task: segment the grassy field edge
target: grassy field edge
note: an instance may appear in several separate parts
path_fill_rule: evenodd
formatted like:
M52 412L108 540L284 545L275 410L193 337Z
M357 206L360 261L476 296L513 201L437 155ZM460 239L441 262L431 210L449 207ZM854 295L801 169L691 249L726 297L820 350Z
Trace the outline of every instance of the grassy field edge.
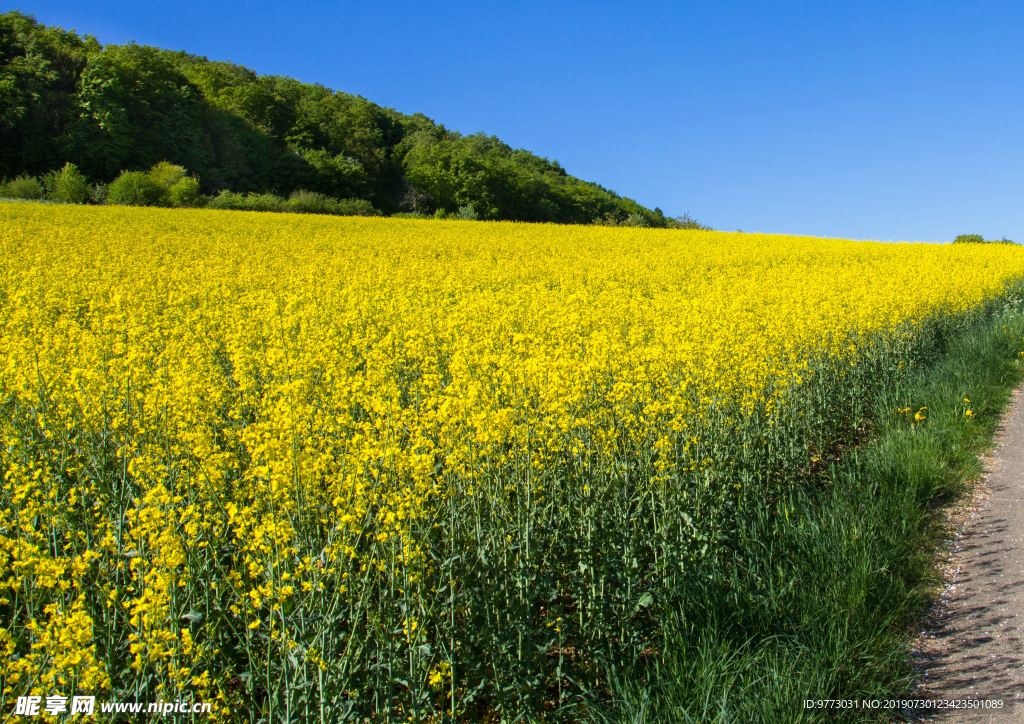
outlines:
M938 577L934 555L941 542L938 512L957 499L982 470L980 455L991 447L997 425L1013 391L1024 379L1024 312L1013 294L970 328L943 341L944 351L931 365L911 373L901 387L883 391L872 400L868 438L832 464L813 485L794 488L743 522L747 552L733 560L722 580L705 582L698 609L678 612L668 630L656 673L646 679L624 675L615 706L594 715L604 721L780 722L900 720L903 712L883 709L819 709L805 706L808 699L882 700L908 694L916 676L908 661L912 625L929 606Z

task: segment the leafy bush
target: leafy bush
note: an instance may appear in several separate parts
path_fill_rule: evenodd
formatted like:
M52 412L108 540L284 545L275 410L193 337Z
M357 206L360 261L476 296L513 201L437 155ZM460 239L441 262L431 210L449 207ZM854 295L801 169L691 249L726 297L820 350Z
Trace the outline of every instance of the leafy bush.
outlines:
M146 174L156 184L168 190L180 181L186 177L186 169L179 165L172 164L166 161L155 164Z
M207 207L212 209L302 213L369 216L380 214L369 201L361 199L335 199L319 193L301 190L293 193L288 200L271 193L260 194L252 193L244 194L223 190L219 194L208 202Z
M333 206L334 199L322 194L301 189L292 193L285 205L287 210L297 213L316 213L329 214L334 213Z
M194 178L185 176L181 178L168 188L168 200L171 205L177 207L194 207L200 205L200 185L198 180Z
M339 200L317 193L303 190L299 190L292 193L281 209L283 211L289 211L297 213L314 213L338 215L353 215L368 216L377 214L376 210L369 201L362 199L345 199Z
M0 187L0 198L5 198L29 200L38 200L43 198L43 185L34 177L24 176L20 176L13 180L3 183Z
M981 234L961 234L954 239L953 243L978 243L1013 244L1014 242L1004 237L999 240L985 240Z
M237 210L243 208L245 197L243 194L237 193L224 189L219 192L218 195L212 198L206 208L221 210Z
M450 218L462 220L479 220L479 215L476 211L473 204L470 203L458 208L457 212L453 213Z
M68 162L62 169L49 172L43 178L42 182L45 188L45 194L48 199L68 203L85 203L89 198L89 185L85 177L74 164Z
M137 206L151 206L158 205L166 200L167 190L151 178L147 172L126 172L121 173L109 186L105 203L111 204Z
M251 193L247 194L235 193L228 190L223 190L210 201L207 207L214 209L261 211L283 211L284 199L271 193L263 194L257 194Z
M243 204L240 208L247 210L271 212L277 212L285 210L283 207L286 202L283 198L272 193L259 194L251 193L246 196Z
M678 216L673 219L667 220L666 223L669 228L697 230L713 230L712 227L700 223L691 217L688 212L680 216Z
M107 197L109 188L107 184L100 182L89 187L89 197L92 202L96 204L105 204Z
M332 213L337 215L356 216L376 216L380 213L375 209L370 201L363 199L342 199L335 202L335 209Z
M628 215L624 222L623 222L621 226L641 228L648 227L649 225L643 215L638 213L634 213Z

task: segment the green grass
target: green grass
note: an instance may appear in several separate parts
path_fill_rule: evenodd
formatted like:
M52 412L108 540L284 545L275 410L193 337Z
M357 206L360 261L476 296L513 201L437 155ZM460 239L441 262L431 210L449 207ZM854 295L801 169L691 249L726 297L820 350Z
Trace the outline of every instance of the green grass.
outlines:
M938 340L936 361L907 376L902 386L877 392L871 403L867 439L818 474L810 485L794 486L774 499L748 505L740 511L739 540L729 561L676 597L676 608L665 622L664 645L656 664L644 671L625 672L615 681L613 703L591 707L591 718L608 722L754 722L877 721L900 715L892 711L805 711L804 699L883 699L908 693L915 677L907 659L912 622L924 612L935 580L934 552L940 540L936 512L963 492L965 483L981 473L979 455L990 446L996 424L1014 388L1023 380L1024 314L1010 302L964 330ZM913 419L924 406L927 420Z

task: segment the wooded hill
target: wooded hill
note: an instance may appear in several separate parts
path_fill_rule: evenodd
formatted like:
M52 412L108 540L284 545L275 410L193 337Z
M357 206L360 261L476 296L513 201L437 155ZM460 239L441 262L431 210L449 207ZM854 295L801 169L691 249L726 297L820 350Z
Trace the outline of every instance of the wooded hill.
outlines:
M659 227L681 224L601 186L571 176L558 164L483 134L461 135L419 113L407 115L353 95L286 77L262 75L240 65L134 43L103 46L92 36L44 25L17 10L0 15L0 177L36 176L72 163L92 182L110 182L123 171L141 171L163 161L182 166L198 179L203 193L234 192L289 194L300 189L342 199L364 199L384 213L454 213L470 204L479 218L564 223L627 223Z

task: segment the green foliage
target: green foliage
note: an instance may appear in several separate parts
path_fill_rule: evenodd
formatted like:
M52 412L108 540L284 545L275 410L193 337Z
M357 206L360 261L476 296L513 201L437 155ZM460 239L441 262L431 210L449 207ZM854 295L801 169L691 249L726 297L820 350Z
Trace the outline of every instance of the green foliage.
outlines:
M123 46L109 46L91 56L81 74L77 116L69 128L67 143L69 153L76 158L89 175L108 179L122 170L143 170L166 159L200 172L208 167L204 139L205 105L198 90L177 70L170 55L152 47L131 44Z
M459 207L457 211L449 217L451 218L461 220L479 220L479 215L475 210L474 206L471 202L466 205Z
M372 216L378 213L369 201L362 199L335 199L313 192L299 190L292 194L281 210L299 213L318 213L322 214Z
M293 193L288 200L274 194L242 194L224 190L210 201L206 208L226 210L266 211L279 212L306 213L355 216L372 216L380 213L365 199L336 199L314 192L300 190Z
M332 213L333 205L337 202L324 194L303 190L297 190L291 194L288 200L284 205L287 209L296 213Z
M168 200L171 205L177 207L194 207L200 205L200 200L201 194L199 181L195 178L186 176L181 178L168 188Z
M939 543L935 512L962 492L965 482L981 473L979 457L990 445L993 431L1014 387L1023 379L1024 315L1020 288L961 327L936 328L929 359L892 385L877 385L871 401L873 436L845 457L834 456L818 477L737 509L735 554L724 566L679 594L683 603L669 615L654 679L623 673L613 685L615 706L595 708L587 719L596 722L751 722L877 721L869 711L808 712L801 707L803 698L841 698L855 691L860 699L905 697L916 675L910 664L907 632L930 604L932 552ZM917 421L912 414L927 406L927 420Z
M95 204L105 204L108 195L109 189L107 184L100 182L89 187L89 199Z
M670 228L697 230L713 230L710 226L704 225L698 222L690 216L688 212L680 216L678 216L668 221L666 225Z
M18 199L25 200L39 200L43 198L44 187L35 177L27 176L20 176L11 181L4 182L0 187L0 198Z
M89 58L100 51L100 44L91 36L80 37L73 32L38 24L31 16L14 11L0 14L0 176L39 175L70 160L66 152L67 131L79 114L78 82Z
M286 202L283 198L271 193L264 194L248 194L243 198L239 195L237 196L243 200L235 207L243 210L264 211L272 211L279 212L283 210Z
M71 161L91 180L108 184L123 171L142 171L160 163L186 168L198 179L201 192L271 193L285 198L300 189L332 199L361 199L367 203L344 211L456 215L470 204L478 218L568 223L609 223L664 227L673 225L658 208L652 211L599 185L572 177L558 164L483 134L461 136L421 114L405 115L350 94L280 76L262 76L242 66L136 44L101 46L95 39L39 24L30 16L14 11L0 17L0 175L38 175ZM292 210L335 207L303 196ZM157 181L168 189L175 182Z
M282 197L271 194L242 194L224 190L208 202L207 208L221 210L279 211L285 201Z
M311 185L328 193L349 197L368 197L372 195L371 182L360 161L340 153L332 156L325 149L302 150L301 155L315 173L310 176Z
M979 244L984 243L1007 244L1013 244L1014 242L1004 237L998 240L985 240L982 235L976 234L961 234L954 239L953 243L970 243Z
M68 203L85 203L89 198L89 185L86 179L74 164L68 162L59 171L52 171L44 176L42 182L46 191L46 199Z
M185 177L187 172L185 168L179 165L172 164L166 161L161 161L148 170L147 176L156 184L168 190Z
M107 187L98 186L90 193L95 201L101 203L144 206L170 206L185 207L202 206L205 199L202 195L199 181L193 177L187 176L187 170L181 166L161 160L147 171L124 171Z
M653 214L641 207L639 211L635 210L626 214L621 208L616 208L605 213L603 217L593 219L590 224L600 226L643 228L647 227L664 228L694 228L681 226L675 221L664 217L659 208ZM698 225L696 228L710 228Z
M107 204L138 206L149 206L160 205L165 201L168 190L152 179L148 173L137 171L127 171L122 173L109 185L106 198Z
M397 150L402 156L408 185L403 199L418 193L437 209L451 215L472 202L479 218L566 223L588 223L609 216L623 220L631 214L640 214L648 226L666 226L664 217L595 184L585 182L568 175L557 162L548 161L523 150L515 150L494 137L481 134L465 136L420 122L418 128L405 138Z

